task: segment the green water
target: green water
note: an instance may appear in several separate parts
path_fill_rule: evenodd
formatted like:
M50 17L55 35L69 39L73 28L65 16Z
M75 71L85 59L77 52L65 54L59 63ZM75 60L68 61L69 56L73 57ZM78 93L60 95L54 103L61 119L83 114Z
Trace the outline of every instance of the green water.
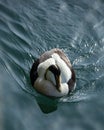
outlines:
M104 0L37 0L0 0L0 130L64 130L104 130L104 100L103 102L104 94ZM69 58L75 70L76 74L77 81L76 89L70 96L61 98L56 100L52 100L37 93L32 87L30 83L29 75L30 69L32 65L34 60L37 59L44 51L57 47L64 50L64 51Z

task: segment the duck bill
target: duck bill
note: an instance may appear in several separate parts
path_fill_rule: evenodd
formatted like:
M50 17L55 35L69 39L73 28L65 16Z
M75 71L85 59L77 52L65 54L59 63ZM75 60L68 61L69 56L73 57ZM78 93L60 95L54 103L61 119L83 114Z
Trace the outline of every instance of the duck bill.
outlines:
M60 76L55 75L57 76L55 76L56 82L56 89L60 92L61 92L60 88L61 84L60 80L61 82L60 77Z

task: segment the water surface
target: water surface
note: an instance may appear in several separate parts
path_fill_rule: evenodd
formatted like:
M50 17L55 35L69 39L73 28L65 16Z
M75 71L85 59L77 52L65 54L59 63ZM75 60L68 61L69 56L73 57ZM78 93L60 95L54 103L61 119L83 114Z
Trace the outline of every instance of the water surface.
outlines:
M51 1L45 0L29 0L0 0L0 129L5 130L15 130L19 129L24 130L35 130L33 129L46 130L50 129L59 130L70 130L103 130L104 126L104 100L103 102L104 94L104 4L103 0L82 0L78 1L74 0L55 0ZM63 50L69 58L74 68L76 73L77 83L76 89L70 96L61 98L57 100L52 100L48 98L37 93L32 87L30 83L29 75L30 69L34 61L44 52L48 50L57 47ZM46 110L48 114L45 114Z

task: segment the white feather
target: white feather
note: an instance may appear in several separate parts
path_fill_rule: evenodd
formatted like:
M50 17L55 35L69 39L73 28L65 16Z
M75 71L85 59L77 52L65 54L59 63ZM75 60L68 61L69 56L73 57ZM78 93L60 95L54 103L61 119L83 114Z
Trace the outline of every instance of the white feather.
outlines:
M61 92L57 91L56 87L50 82L49 81L39 77L38 79L37 77L36 83L35 81L34 85L37 91L42 92L40 93L44 94L48 96L61 97L68 94L69 90L68 85L64 83L64 84L61 85Z
M47 69L50 65L55 65L55 60L52 58L50 58L45 61L39 64L38 68L37 72L38 70L38 74L40 77L44 77L44 75Z
M66 64L60 57L58 54L54 53L52 56L53 59L54 57L56 64L60 67L61 73L61 77L62 83L66 83L70 80L68 79L71 79L72 75L72 73L70 69Z

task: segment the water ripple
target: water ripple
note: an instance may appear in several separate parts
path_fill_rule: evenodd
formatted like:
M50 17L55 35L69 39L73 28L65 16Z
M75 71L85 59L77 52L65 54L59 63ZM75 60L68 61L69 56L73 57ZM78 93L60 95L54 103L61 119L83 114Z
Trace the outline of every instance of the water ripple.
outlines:
M95 95L99 95L103 93L104 75L104 30L104 26L103 28L104 22L103 13L104 11L103 4L101 4L101 1L93 1L89 2L83 1L84 2L72 1L69 2L65 0L49 2L43 0L39 2L30 0L32 1L20 1L11 2L8 6L4 2L0 2L0 57L2 64L8 73L12 76L13 80L17 82L21 88L35 97L38 95L32 87L30 83L29 74L33 61L37 59L41 54L47 50L57 47L63 49L66 54L69 58L74 68L76 73L77 85L76 90L69 96L61 99L58 101L62 103L69 102L78 102L84 100L90 99ZM15 7L18 5L18 8Z
M11 9L9 8L4 4L0 2L0 14L3 18L8 20L9 21L13 21L18 22L16 21L21 21L21 20L18 14Z

